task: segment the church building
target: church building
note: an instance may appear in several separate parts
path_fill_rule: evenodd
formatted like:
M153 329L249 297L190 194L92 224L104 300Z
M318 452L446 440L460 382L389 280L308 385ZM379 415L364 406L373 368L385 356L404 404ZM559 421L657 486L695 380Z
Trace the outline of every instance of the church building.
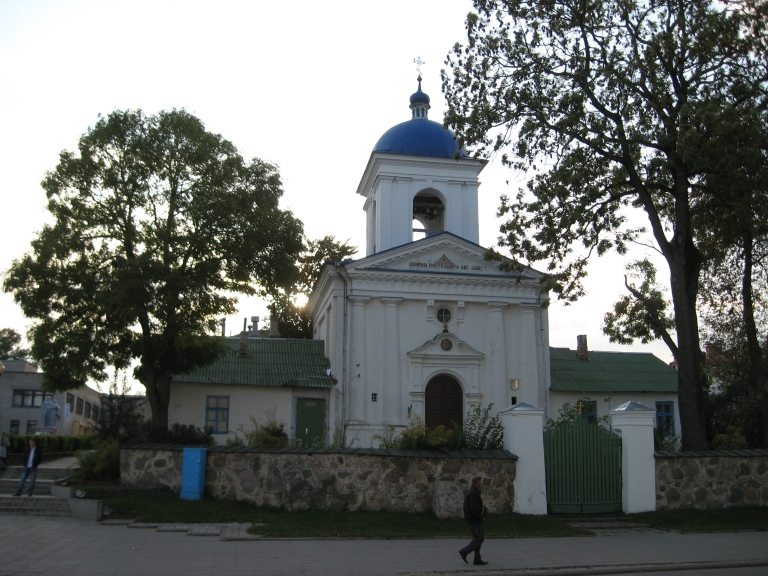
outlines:
M527 267L522 273L501 271L498 264L484 260L486 249L479 245L478 198L479 176L486 162L468 157L457 144L451 132L428 118L430 97L421 90L421 76L417 90L410 98L411 119L388 129L376 143L358 185L367 225L365 258L326 264L309 302L315 340L322 340L334 383L329 392L326 415L330 442L356 447L376 446L375 435L384 435L390 426L400 431L416 416L430 427L462 421L470 406L494 404L493 413L519 402L546 407L549 360L547 304L549 297L541 281L545 275Z
M234 340L226 338L227 352L221 358L188 374L174 374L168 421L213 428L215 443L223 444L257 425L276 424L295 447L378 447L378 438L394 429L395 436L418 417L430 427L463 422L470 407L493 405L493 414L520 402L543 408L546 417L555 419L565 403L575 406L587 421L598 421L617 405L634 399L657 409L656 425L667 435L679 434L676 371L649 353L588 351L586 335L579 335L577 350L549 347L548 294L542 281L545 275L530 268L511 273L484 259L486 249L479 245L478 177L486 162L468 157L442 125L427 118L431 102L420 86L410 99L411 119L388 129L375 144L357 189L367 224L365 258L326 264L308 303L314 330L312 341L259 336L257 324Z

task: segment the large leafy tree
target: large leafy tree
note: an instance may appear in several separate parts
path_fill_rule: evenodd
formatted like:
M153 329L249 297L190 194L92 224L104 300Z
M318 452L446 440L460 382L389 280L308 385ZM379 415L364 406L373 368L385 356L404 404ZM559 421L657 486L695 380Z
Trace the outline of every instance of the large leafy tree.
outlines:
M740 389L751 391L751 400L758 409L761 423L757 435L761 444L768 446L768 372L762 344L765 338L768 237L768 97L763 86L768 74L767 52L757 42L749 69L742 74L712 84L708 93L716 96L697 108L692 118L688 141L698 153L689 155L689 164L699 176L691 190L692 226L696 242L702 256L702 271L699 296L699 314L704 320L704 337L719 353L714 356L718 361L710 367L719 391L731 382L747 383ZM653 288L655 269L646 261L637 284L627 284L629 294L614 305L614 311L606 315L605 331L613 341L628 343L636 336L644 341L657 337L671 343L670 330L675 322L666 315L667 303L659 287ZM768 2L757 6L746 6L745 33L759 41L767 10ZM726 393L723 398L740 396ZM756 18L761 10L764 18Z
M21 343L22 337L17 331L11 328L2 328L0 331L0 360L11 359L20 359L28 357L30 350L21 347Z
M235 313L236 294L256 294L255 284L289 287L297 280L295 261L302 248L302 224L288 211L280 210L281 184L276 167L259 160L245 161L232 143L206 130L201 120L180 109L148 116L139 111L117 111L101 119L80 138L77 152L62 151L58 165L42 182L52 220L32 242L32 251L13 263L4 284L27 316L37 321L30 332L33 355L45 370L44 386L59 390L82 386L88 378L104 381L108 365L121 370L137 360L135 376L145 387L155 427L166 428L172 374L187 372L214 360L222 352L222 341L207 336L215 327L216 317Z
M748 99L733 110L733 120L725 133L719 133L702 145L714 142L727 145L733 152L728 158L719 159L713 156L705 181L706 185L717 190L717 194L699 194L695 199L695 227L700 233L700 243L705 259L701 296L701 312L705 320L708 341L726 354L741 359L748 384L760 412L762 445L768 447L768 363L765 357L765 344L768 331L768 123L767 101L754 106L752 100Z
M311 319L308 312L306 303L300 302L308 300L319 278L325 263L331 261L340 261L348 259L357 252L357 247L350 245L348 241L338 241L333 235L327 235L319 240L308 240L304 250L298 259L298 267L299 273L297 282L289 290L266 287L263 294L271 301L270 306L279 320L278 331L281 337L310 339L313 337Z
M499 214L507 217L501 242L515 258L531 262L547 261L561 297L571 299L581 296L588 257L613 250L625 254L628 244L646 233L640 215L668 267L676 340L671 349L677 361L683 449L707 449L703 412L706 383L702 370L697 309L702 254L696 243L692 219L692 194L702 175L694 131L701 123L718 124L725 91L714 89L749 69L752 45L740 32L744 20L739 10L729 10L707 0L632 2L621 0L475 0L476 12L467 16L468 45L457 45L449 57L451 75L444 73L443 85L450 106L445 122L455 128L462 144L474 146L481 155L511 148L511 154L502 158L517 168L534 171L526 190L521 190L513 201L503 196Z

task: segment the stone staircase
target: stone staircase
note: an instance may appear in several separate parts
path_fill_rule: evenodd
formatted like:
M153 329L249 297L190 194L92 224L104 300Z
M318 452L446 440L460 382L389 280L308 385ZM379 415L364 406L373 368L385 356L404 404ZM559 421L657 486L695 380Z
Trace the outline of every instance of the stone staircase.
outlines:
M65 479L72 475L72 470L64 468L45 468L39 467L37 471L37 476L34 493L36 495L51 495L51 486L58 480ZM23 467L19 466L11 466L0 473L0 495L9 494L13 494L23 473ZM26 488L29 486L29 481L27 481Z
M57 467L47 463L38 467L34 493L32 497L27 496L30 481L27 481L23 495L19 497L13 497L23 472L23 466L11 466L0 472L0 514L13 514L59 516L72 516L71 509L67 498L59 498L51 496L52 488L56 481L70 477L74 470L70 468Z
M29 515L54 516L71 516L72 514L68 499L64 498L55 498L51 496L40 496L36 495L29 497L25 494L24 496L16 497L5 495L0 496L0 514Z

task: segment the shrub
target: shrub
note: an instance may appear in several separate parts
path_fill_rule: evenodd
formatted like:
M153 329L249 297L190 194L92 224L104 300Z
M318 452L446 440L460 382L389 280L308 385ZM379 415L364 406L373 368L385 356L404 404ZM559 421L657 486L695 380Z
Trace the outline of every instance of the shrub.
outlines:
M494 403L491 403L483 410L480 405L472 406L468 412L464 425L461 431L462 436L461 449L470 450L494 450L503 449L503 427L498 416L489 416Z
M387 431L384 436L374 434L374 439L379 441L381 447L387 449L416 450L437 450L445 452L459 449L461 440L460 430L456 427L449 429L442 425L438 426L433 429L428 428L419 417L414 417L410 425L396 437L394 427L388 427Z
M22 453L26 450L30 438L34 438L38 447L45 453L69 452L73 452L82 447L89 447L92 437L87 435L81 436L47 435L18 435L8 434L9 444L8 449L9 453Z
M558 415L557 420L549 419L546 428L547 430L569 424L578 418L584 417L579 410L578 403L574 405L566 402L558 411ZM605 427L609 427L609 415L597 418L593 423ZM590 401L589 397L585 396L581 400L586 401Z
M147 442L190 445L197 446L206 446L211 445L215 442L212 437L213 432L213 428L198 428L191 424L187 425L176 423L172 424L167 430L157 428L152 426L152 422L150 421L144 423L140 437Z
M253 416L251 416L252 429L248 430L241 424L237 431L244 436L241 441L237 435L235 440L228 441L228 445L237 445L234 443L239 441L249 448L283 448L288 447L290 443L288 435L284 430L285 424L282 423L278 425L275 421L270 420L265 424L259 424Z
M712 449L717 450L733 450L747 448L747 441L741 428L727 424L726 428L726 432L717 434L714 437L712 441Z
M94 413L94 435L100 439L114 438L121 442L135 437L140 434L143 422L143 416L140 410L142 403L134 397L126 396L129 390L127 378L123 373L122 388L118 392L118 373L116 373L110 386L108 394L102 396L99 409Z
M78 450L76 456L79 462L80 468L75 477L81 482L96 480L112 480L119 479L120 475L120 461L119 444L116 439L106 439L108 440L95 439L93 442L93 449L89 450Z

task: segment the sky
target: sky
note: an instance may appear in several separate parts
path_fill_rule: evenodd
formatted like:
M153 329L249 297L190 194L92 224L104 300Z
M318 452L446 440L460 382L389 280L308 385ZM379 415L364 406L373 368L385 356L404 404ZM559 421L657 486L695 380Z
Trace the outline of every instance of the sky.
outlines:
M56 166L61 150L75 150L79 137L102 116L116 110L141 108L146 114L181 107L200 118L208 128L234 143L245 158L259 157L279 166L285 192L282 203L303 221L308 239L331 234L365 250L364 199L355 193L374 144L388 128L410 118L409 97L416 89L415 57L422 58L423 90L432 97L429 118L441 122L446 105L440 89L440 71L452 46L466 38L464 23L472 4L467 0L390 0L383 2L295 0L289 3L260 1L74 0L1 0L0 15L0 272L30 249L30 243L47 220L46 199L39 182ZM612 254L592 262L586 283L587 295L569 307L555 301L550 308L550 345L575 348L577 334L587 334L591 350L649 351L668 362L672 356L662 342L629 347L611 344L601 330L603 315L623 292L623 259ZM480 244L495 246L501 221L496 218L500 194L514 195L527 178L504 167L494 158L480 175ZM0 325L24 333L30 323L8 293L0 293ZM240 300L239 314L227 319L227 331L239 332L245 317L267 316L266 304L252 297ZM644 257L648 249L637 247L630 256Z

